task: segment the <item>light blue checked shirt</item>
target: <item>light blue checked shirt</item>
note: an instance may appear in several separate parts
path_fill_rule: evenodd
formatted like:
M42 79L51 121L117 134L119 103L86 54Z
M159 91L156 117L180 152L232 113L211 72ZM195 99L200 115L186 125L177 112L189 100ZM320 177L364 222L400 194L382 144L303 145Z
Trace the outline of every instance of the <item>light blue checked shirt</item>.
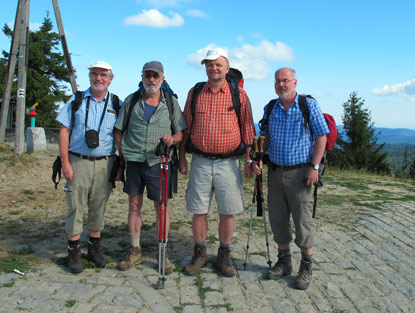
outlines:
M104 99L98 102L96 100L92 95L89 87L84 93L83 101L80 107L75 114L75 126L72 131L69 144L69 151L90 156L105 156L114 155L115 151L113 132L114 125L117 119L117 115L112 104L110 93L108 92ZM85 134L86 130L94 129L98 131L99 125L107 97L110 97L101 127L99 133L99 146L96 148L88 148L85 138ZM71 104L75 97L74 94L65 105L61 109L56 119L57 122L68 128L72 128L72 108ZM85 129L85 123L86 105L88 97L91 97L89 105L89 111L87 125ZM120 99L120 105L122 105L122 101Z
M330 132L318 103L314 99L306 98L310 114L309 128L311 126L313 135L312 137L309 129L305 132L304 125L304 121L302 113L299 107L298 93L294 102L288 111L285 111L282 104L278 98L268 120L268 129L261 131L261 135L265 135L269 136L268 152L270 160L274 163L283 166L292 166L304 163L311 163L314 151L313 146L315 137L324 135ZM264 107L264 119L266 114L267 106Z

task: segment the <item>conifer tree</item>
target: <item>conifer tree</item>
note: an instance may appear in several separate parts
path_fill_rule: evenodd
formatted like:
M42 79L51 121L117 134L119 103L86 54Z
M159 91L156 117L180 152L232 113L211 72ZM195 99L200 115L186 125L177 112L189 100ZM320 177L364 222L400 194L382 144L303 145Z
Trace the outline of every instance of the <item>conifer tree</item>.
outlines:
M348 101L343 104L343 113L342 118L344 129L338 141L334 152L331 156L332 161L340 168L345 168L364 169L371 172L382 173L386 174L389 173L389 165L386 159L387 155L383 150L385 143L379 145L377 142L378 137L373 127L374 123L371 122L371 115L369 110L364 107L364 100L358 97L356 92L352 92Z
M69 77L67 73L65 59L63 55L58 48L60 44L59 34L53 32L53 24L47 15L38 31L29 31L29 48L26 91L26 108L30 107L38 101L36 121L36 126L51 127L59 127L55 120L57 113L58 103L69 99L65 92L69 90ZM11 39L13 31L6 24L3 28L3 33ZM0 65L7 65L9 53L3 50L3 57L0 61ZM16 93L17 77L17 65L15 75L12 91L12 93ZM25 118L26 126L29 126L30 122L29 118ZM4 92L1 88L0 93ZM3 88L4 81L1 85Z

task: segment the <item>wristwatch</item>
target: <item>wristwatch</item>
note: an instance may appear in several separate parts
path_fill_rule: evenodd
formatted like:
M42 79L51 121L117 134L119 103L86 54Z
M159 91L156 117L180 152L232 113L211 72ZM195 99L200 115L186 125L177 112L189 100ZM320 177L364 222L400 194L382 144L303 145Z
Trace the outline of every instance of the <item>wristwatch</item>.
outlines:
M312 169L319 170L320 166L319 164L311 164L311 168L312 167L314 168Z

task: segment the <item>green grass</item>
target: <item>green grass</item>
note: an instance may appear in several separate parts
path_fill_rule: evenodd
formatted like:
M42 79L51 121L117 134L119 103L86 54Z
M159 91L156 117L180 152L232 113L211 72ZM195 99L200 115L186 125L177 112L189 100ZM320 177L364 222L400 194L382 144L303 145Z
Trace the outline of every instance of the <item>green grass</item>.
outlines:
M72 299L71 300L67 300L65 306L69 308L73 307L76 303L76 300Z
M33 268L35 264L38 260L38 258L34 256L31 248L26 248L19 250L14 250L10 251L8 256L0 260L0 272L7 273L12 273L16 268L20 271L25 273Z

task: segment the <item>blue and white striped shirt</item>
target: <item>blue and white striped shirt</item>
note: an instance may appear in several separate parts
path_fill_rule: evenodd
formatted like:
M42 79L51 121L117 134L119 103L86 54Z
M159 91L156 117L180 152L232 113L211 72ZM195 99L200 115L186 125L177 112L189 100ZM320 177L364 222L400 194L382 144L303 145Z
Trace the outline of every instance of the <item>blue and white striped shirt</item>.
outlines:
M314 99L306 98L310 114L309 128L311 126L313 137L312 137L309 129L305 132L304 125L304 119L300 109L297 95L292 105L287 112L278 98L268 120L268 130L261 131L262 135L269 135L268 151L270 159L273 163L283 166L292 166L304 163L308 163L312 161L314 151L313 146L315 137L324 135L330 132L318 103ZM267 106L264 107L264 119L266 116Z
M115 110L112 103L110 93L108 92L104 99L98 102L93 96L89 88L84 93L83 101L80 107L75 114L75 127L73 128L71 138L70 136L69 151L70 151L84 155L93 156L106 156L113 155L115 151L113 132L114 127L117 117ZM99 125L107 97L110 97L101 127L99 133L99 146L96 148L88 148L85 138L85 134L86 130L94 129L98 130ZM72 106L71 104L75 97L74 94L65 105L61 109L56 119L60 124L68 128L72 128ZM89 110L87 125L85 129L85 124L86 104L89 96L90 97ZM121 100L119 105L122 105Z

